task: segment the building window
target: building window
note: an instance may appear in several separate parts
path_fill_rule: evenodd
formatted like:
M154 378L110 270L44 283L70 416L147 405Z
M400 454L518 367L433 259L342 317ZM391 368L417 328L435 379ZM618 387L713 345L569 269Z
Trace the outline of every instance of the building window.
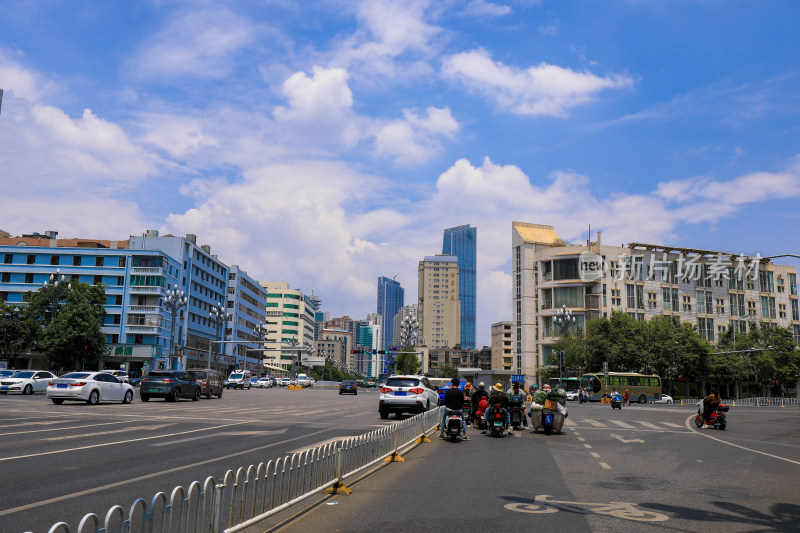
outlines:
M27 255L26 263L29 264L35 264L35 255Z
M750 300L748 301L747 302L747 314L751 316L755 316L756 314L756 306L755 301L751 300Z
M0 277L0 282L5 283L10 283L10 273L6 272L3 272L1 278Z
M657 309L657 293L653 292L648 292L648 309Z
M0 291L0 301L2 302L6 302L8 299L8 292L6 291Z
M789 276L790 294L792 295L796 295L798 294L797 289L796 274L790 272Z
M800 320L800 311L798 308L798 300L793 299L792 301L791 299L792 316L792 320L796 321Z
M28 284L32 284L33 282L33 273L26 273L24 279L24 283Z
M53 265L59 265L60 261L60 256L56 255L52 255L50 258L50 264Z
M683 298L683 311L692 311L691 298L689 295L684 295Z
M4 256L4 264L12 264L13 254L9 253L6 253Z
M95 275L93 279L93 282L96 286L97 285L102 283L102 275Z
M100 267L104 266L104 258L103 256L100 256L96 257L95 265L96 267Z
M778 310L779 312L779 318L784 319L787 317L786 306L786 304L782 303L781 303Z
M611 289L611 294L612 306L622 307L621 306L621 290L619 289Z
M716 313L719 315L724 315L725 313L725 305L724 307L725 302L724 298L717 298L716 301Z
M768 319L772 319L776 318L775 299L774 297L761 296L762 318Z
M698 317L698 333L709 341L714 341L714 322L712 318L708 318Z
M73 266L80 266L81 264L81 256L74 256L73 259Z

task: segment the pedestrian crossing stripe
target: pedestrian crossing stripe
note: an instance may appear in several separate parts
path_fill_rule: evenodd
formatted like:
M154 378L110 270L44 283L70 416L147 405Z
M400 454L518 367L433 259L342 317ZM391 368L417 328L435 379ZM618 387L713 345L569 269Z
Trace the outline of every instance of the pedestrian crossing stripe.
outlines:
M631 425L624 422L615 420L611 420L612 423L616 424L621 427L628 429L633 429L636 427Z
M662 429L661 427L651 423L643 421L635 421L636 423L649 428L652 429Z
M642 421L631 421L630 423L614 420L604 420L604 421L585 419L575 421L568 418L565 421L565 427L575 428L582 427L587 428L586 424L595 428L612 429L616 426L627 429L642 429L642 427L655 430L666 430L664 426L676 428L684 428L684 426L669 422L663 422L653 423Z

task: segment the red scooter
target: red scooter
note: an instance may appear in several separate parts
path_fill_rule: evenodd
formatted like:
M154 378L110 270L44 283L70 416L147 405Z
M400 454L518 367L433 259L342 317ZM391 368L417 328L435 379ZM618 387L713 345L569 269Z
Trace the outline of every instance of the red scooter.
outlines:
M716 409L712 411L710 418L707 424L708 425L720 430L725 430L727 425L726 413L728 412L729 406L725 404L719 404ZM695 418L695 426L702 429L704 422L702 415L702 408L700 408Z

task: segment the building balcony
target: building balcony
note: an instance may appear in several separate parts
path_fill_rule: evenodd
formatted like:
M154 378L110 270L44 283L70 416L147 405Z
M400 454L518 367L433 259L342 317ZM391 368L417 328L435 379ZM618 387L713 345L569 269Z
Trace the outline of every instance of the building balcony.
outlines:
M163 275L164 271L161 267L134 267L131 269L131 273L136 274L150 274Z
M128 310L132 313L161 313L161 306L135 305L130 305Z
M131 286L129 290L131 294L161 294L164 288L157 286Z
M149 325L125 325L126 332L131 333L144 333L159 334L159 326Z

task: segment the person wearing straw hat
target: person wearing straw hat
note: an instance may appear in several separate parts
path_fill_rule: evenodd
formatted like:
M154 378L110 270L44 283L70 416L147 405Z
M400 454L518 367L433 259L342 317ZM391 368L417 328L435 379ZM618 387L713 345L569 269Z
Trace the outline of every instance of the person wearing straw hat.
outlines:
M490 408L486 410L485 417L487 428L489 424L489 416L493 408L498 408L502 410L505 416L505 422L506 428L510 428L510 415L508 409L508 398L501 383L497 382L493 387L489 395L488 402ZM506 430L508 433L509 429Z

